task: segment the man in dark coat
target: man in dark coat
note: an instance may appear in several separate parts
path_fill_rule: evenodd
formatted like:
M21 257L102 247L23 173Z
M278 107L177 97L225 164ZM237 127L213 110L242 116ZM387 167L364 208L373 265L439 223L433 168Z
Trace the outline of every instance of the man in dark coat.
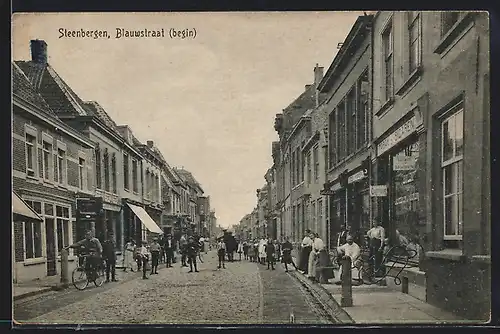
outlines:
M164 248L166 255L166 266L167 268L171 268L172 266L174 254L174 242L171 235L167 235L166 240L165 238Z
M272 271L273 270L275 270L274 263L275 265L275 247L271 239L268 239L268 243L265 245L266 259L267 265L268 263L267 269L269 270L271 266Z
M106 282L109 283L110 281L110 272L111 274L111 281L115 282L119 281L116 278L116 247L114 237L111 233L106 240L103 245L103 258L106 263Z
M189 237L188 242L186 246L187 252L187 257L190 268L189 273L193 272L193 267L194 265L194 270L195 272L199 272L197 268L197 263L196 259L199 249L199 243L192 237L193 236Z

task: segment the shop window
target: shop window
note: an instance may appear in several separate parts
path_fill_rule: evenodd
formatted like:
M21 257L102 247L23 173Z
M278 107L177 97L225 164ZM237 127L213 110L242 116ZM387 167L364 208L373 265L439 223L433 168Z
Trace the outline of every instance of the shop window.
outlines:
M419 210L419 198L417 172L419 153L419 145L418 141L405 147L392 157L392 173L394 197L393 195L394 215L393 219L396 228L395 233L395 243L402 246L407 246L418 241L422 231L419 230L418 214Z
M453 115L444 120L442 124L442 160L441 164L443 179L443 202L444 224L444 240L461 240L463 231L463 111L462 107L458 107Z
M36 152L35 147L36 141L36 137L29 134L26 134L26 167L27 175L33 177L35 176L36 160Z
M62 249L62 248L67 246L71 244L70 237L69 227L70 225L69 208L60 206L56 206L56 220L57 248L59 253Z
M42 258L42 222L24 222L24 231L25 253L25 259ZM31 201L25 201L35 212L42 216L42 206L41 202Z

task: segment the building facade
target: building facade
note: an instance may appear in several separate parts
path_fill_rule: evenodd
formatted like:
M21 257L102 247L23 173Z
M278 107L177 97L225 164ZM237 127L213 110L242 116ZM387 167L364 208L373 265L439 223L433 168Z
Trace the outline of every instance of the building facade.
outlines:
M388 195L380 204L379 211L387 212L384 217L393 243L417 243L422 246L419 265L425 279L414 284L424 286L426 300L430 303L469 317L487 319L490 309L490 276L490 204L489 103L489 26L487 14L478 12L451 12L382 12L377 14L374 29L374 87L381 87L374 90L374 133L377 157L377 183L388 185Z
M29 78L17 64L12 63L13 87L12 146L13 189L44 221L15 221L13 228L13 276L14 282L21 282L59 274L60 250L76 241L76 213L75 200L78 195L93 196L93 171L91 160L93 153L94 143L61 121L36 89L37 81ZM40 63L30 64L41 73L45 65L42 58ZM74 251L70 251L70 267L75 265Z

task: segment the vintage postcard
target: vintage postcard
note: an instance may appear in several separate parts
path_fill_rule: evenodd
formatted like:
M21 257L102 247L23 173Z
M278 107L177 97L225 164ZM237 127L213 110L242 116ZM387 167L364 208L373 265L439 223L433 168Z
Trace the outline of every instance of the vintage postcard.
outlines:
M318 325L488 323L491 309L490 98L489 16L487 12L442 11L408 11L324 12L15 13L12 17L12 246L13 318L15 325L168 324L222 325L227 324L314 324Z

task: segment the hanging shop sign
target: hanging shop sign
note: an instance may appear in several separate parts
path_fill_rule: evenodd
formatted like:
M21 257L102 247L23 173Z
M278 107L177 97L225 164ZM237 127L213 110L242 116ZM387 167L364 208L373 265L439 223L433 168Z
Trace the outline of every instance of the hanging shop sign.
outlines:
M328 189L322 189L320 192L321 195L326 196L330 195L330 196L335 194L335 192L341 189L341 187L340 183L336 182L338 183L336 183Z
M373 185L371 186L370 187L370 196L373 197L386 197L387 195L387 185Z
M393 159L393 170L396 171L411 171L416 169L416 161L415 157L409 156L396 155Z
M377 145L377 156L379 156L386 152L399 143L405 139L413 133L416 132L417 128L421 125L422 121L421 117L415 115L412 117L383 140Z
M348 177L348 184L350 184L361 180L365 178L366 176L363 170L360 171Z

